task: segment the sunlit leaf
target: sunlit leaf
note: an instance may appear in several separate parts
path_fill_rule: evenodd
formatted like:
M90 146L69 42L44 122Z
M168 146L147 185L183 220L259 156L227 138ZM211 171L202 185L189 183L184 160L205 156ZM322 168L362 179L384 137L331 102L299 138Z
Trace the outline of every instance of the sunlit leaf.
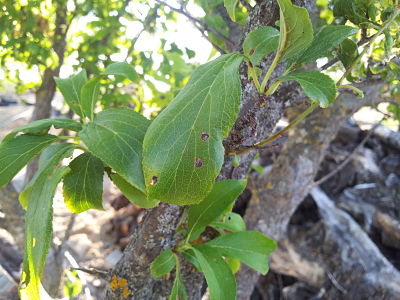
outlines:
M335 83L329 76L317 71L310 71L308 72L303 72L291 73L285 76L279 77L277 80L283 81L294 80L298 82L302 88L304 92L311 100L319 102L321 107L327 107L335 101L336 97L337 89Z
M280 54L281 60L287 59L304 49L312 42L313 36L313 30L307 9L293 5L290 0L277 0L280 7L280 37L278 51Z
M101 160L89 153L83 153L77 157L69 164L70 172L65 177L63 181L63 189L64 201L71 212L78 213L85 211L92 208L102 209L103 175L104 171L104 167Z
M40 152L49 145L57 140L56 136L46 134L41 136L27 135L22 135L6 141L0 144L0 187L6 184L31 160Z
M79 135L88 148L90 152L99 158L107 165L113 169L130 184L139 189L140 191L145 192L145 188L141 164L142 156L142 142L150 121L139 114L130 109L124 108L116 108L103 111L97 115L94 121L85 125Z
M241 98L241 89L238 69L243 57L239 54L234 53L232 54L224 55L198 68L193 74L189 82L167 108L160 113L150 126L146 134L143 144L143 167L147 192L149 200L157 200L179 205L199 203L209 193L222 166L224 158L223 138L227 136L237 117Z

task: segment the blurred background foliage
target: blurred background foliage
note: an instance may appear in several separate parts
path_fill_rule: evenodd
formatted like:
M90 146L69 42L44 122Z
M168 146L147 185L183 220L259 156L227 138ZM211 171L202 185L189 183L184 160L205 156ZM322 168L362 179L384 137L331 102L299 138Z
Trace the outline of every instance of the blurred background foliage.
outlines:
M234 51L238 43L237 37L243 28L254 1L238 1L235 12L235 23L227 14L223 0L178 0L174 1L120 0L3 0L0 9L0 86L12 85L17 93L36 92L36 103L52 101L56 87L49 83L53 77L66 77L84 68L90 77L100 74L110 62L125 61L133 66L139 76L135 83L122 78L102 79L100 108L127 105L149 117L153 117L173 99L177 92L184 87L195 67L222 53ZM316 0L320 10L320 17L315 24L318 28L326 24L351 24L361 28L358 35L345 40L340 47L319 61L319 65L335 59L341 61L326 68L330 75L343 72L343 67L348 66L379 25L390 17L393 0L351 0ZM389 82L384 94L389 98L399 100L400 91L398 51L400 47L399 29L394 27L385 32L385 36L377 41L367 58L354 69L347 79L351 82L359 81L360 77L377 76L383 77ZM388 112L400 118L399 106L391 101ZM47 116L39 113L37 118ZM47 94L46 100L39 99Z

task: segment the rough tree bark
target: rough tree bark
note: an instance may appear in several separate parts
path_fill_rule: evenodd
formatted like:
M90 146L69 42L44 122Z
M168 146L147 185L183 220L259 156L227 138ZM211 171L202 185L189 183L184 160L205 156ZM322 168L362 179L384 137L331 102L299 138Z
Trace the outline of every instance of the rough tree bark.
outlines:
M147 212L146 217L139 227L132 240L124 252L123 256L116 266L110 271L110 275L126 279L130 294L127 299L165 299L169 294L172 280L155 280L150 273L149 264L161 251L175 244L175 231L178 220L182 214L183 207L163 204ZM267 97L259 94L252 83L247 78L247 68L243 65L240 71L242 80L242 104L238 119L224 145L227 152L234 150L244 145L251 145L269 136L282 115L285 107L291 99L297 99L302 95L296 85L283 84L281 89L272 96ZM248 32L262 26L273 25L279 17L279 11L276 1L272 0L259 1L249 14L249 20L241 37L240 45ZM241 166L233 168L231 164L231 157L226 157L219 179L236 178L244 178L256 153L249 152L241 156ZM197 300L201 298L201 292L203 285L203 279L198 273L192 272L191 268L185 268L184 277L188 292L189 299ZM121 299L121 290L112 290L109 285L106 290L106 300ZM284 65L280 63L274 72L272 79L283 73ZM271 62L273 57L268 57L261 65L262 70L266 71ZM315 2L311 1L293 1L297 5L303 6ZM146 259L141 258L148 249L152 250L146 254ZM149 240L151 234L160 240L154 239Z
M361 100L355 95L344 92L329 109L318 110L291 131L289 138L272 168L268 173L254 179L250 188L252 192L252 198L249 203L246 211L245 218L248 229L258 231L278 241L285 237L287 226L291 217L298 206L308 194L312 186L314 178L327 148L339 129L340 125L359 108L364 105L376 103L379 99L378 94L382 85L382 81L368 81L359 86L365 92L366 98ZM258 279L259 274L244 266L238 273L239 299L249 299L253 289Z

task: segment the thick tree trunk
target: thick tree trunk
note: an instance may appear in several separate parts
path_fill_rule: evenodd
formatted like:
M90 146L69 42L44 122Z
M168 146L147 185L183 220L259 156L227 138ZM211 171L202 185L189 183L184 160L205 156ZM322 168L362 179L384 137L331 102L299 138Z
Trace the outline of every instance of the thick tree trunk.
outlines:
M17 247L21 250L23 250L24 240L24 212L19 202L18 197L18 193L11 182L5 186L0 189L0 208L4 213L4 218L0 218L0 227L8 231L13 237L16 243Z
M161 204L160 206L149 211L147 217L141 224L130 244L125 250L122 258L110 274L119 278L127 279L127 286L131 293L127 299L165 299L169 294L173 278L166 280L161 280L153 278L150 273L149 264L163 249L170 247L176 243L174 235L176 225L183 211L182 207L165 204ZM234 150L244 145L251 145L269 136L281 117L288 100L297 100L301 95L299 88L293 84L283 84L281 89L275 95L267 97L259 94L256 90L252 82L247 79L247 69L244 64L240 70L242 81L242 104L238 119L229 137L224 144L227 152ZM276 1L268 0L259 2L250 13L249 21L244 31L246 33L261 26L273 25L280 15ZM256 153L252 152L241 155L241 166L233 168L231 164L231 157L227 157L221 172L219 179L234 178L244 178L251 163ZM192 273L191 268L184 268L190 270L184 274L185 283L189 295L189 299L194 300L201 299L201 292L203 285L203 278L196 272ZM114 290L108 285L105 300L120 299L122 290ZM260 65L265 72L272 61L273 57L267 57ZM274 72L273 79L282 73L285 66L281 63ZM158 240L154 238L150 241L142 240L149 235L158 236L159 233L163 233ZM297 1L298 6L306 1ZM174 219L168 218L172 215L176 216Z
M353 94L344 93L338 98L333 106L324 110L318 110L291 131L289 138L275 163L269 172L252 181L252 198L248 205L245 216L246 223L249 230L256 230L278 241L286 236L286 229L291 217L298 206L308 194L312 186L314 178L327 148L335 136L341 125L352 114L363 105L372 104L379 101L378 94L382 85L381 81L369 81L359 86L364 92L366 96L362 101ZM249 299L259 275L244 265L237 275L239 290L239 299Z
M67 20L67 12L68 12L66 3L61 2L56 5L56 14L54 38L53 45L53 49L57 55L58 59L58 66L54 69L48 67L45 70L42 77L42 82L39 88L36 92L36 101L31 120L32 121L43 119L50 118L51 114L51 103L54 97L56 90L56 84L53 78L59 76L60 69L64 61L64 57L66 46L66 38L69 27ZM33 177L38 168L38 158L35 158L27 167L24 183L25 186Z

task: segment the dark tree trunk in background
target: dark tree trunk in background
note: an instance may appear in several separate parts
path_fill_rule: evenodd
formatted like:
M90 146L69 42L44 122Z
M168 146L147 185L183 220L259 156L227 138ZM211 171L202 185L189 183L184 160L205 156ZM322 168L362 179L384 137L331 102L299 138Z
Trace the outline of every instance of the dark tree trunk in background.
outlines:
M45 69L42 78L42 82L35 95L36 101L31 121L49 118L51 117L51 103L54 97L56 90L56 84L53 78L59 76L60 69L63 64L66 45L66 38L69 27L67 20L67 7L66 2L60 1L56 6L56 14L54 38L53 45L53 49L57 55L58 59L58 66L54 69L49 67ZM25 185L31 180L38 168L38 158L35 158L27 167L27 169L24 184Z

